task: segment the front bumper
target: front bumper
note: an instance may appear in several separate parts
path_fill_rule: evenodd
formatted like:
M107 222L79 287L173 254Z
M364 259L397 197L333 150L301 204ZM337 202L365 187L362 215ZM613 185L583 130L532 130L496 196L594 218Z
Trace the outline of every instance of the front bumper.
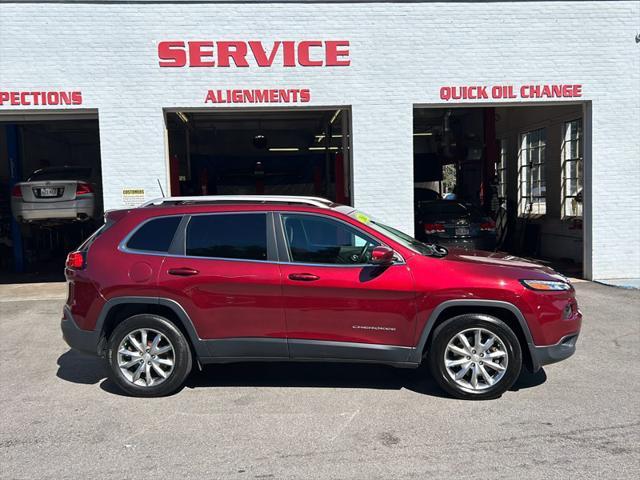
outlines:
M557 344L546 346L535 346L531 349L534 371L537 371L540 367L567 359L575 353L576 349L576 345L578 337L578 333L577 333L563 337Z
M99 345L101 339L99 333L100 332L83 330L79 327L74 320L69 308L65 306L62 320L61 321L61 328L64 341L73 349L85 353L93 355L99 355Z

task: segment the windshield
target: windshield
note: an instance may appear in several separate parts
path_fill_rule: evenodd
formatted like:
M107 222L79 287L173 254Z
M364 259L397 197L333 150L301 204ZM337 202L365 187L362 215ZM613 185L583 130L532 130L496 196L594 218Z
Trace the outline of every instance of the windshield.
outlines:
M445 256L448 252L444 247L433 244L427 244L416 239L405 233L394 228L373 220L367 215L362 212L354 211L349 215L364 224L365 224L402 245L422 255L437 256Z
M468 208L462 204L454 201L442 200L438 201L434 201L418 202L418 211L422 213L428 213L436 215L464 215L468 213Z

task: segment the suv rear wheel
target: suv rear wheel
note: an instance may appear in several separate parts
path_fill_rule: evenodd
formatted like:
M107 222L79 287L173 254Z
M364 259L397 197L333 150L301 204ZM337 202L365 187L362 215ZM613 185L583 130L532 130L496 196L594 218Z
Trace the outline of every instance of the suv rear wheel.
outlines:
M467 399L490 399L499 397L512 386L518 377L522 366L522 354L519 342L515 334L506 323L496 317L480 314L464 314L447 320L436 328L428 354L428 363L432 376L441 387L456 398Z
M118 325L109 339L107 357L110 369L110 378L125 392L134 396L149 397L163 396L173 393L182 386L192 367L192 355L186 338L177 327L165 318L150 314L140 314L128 318Z

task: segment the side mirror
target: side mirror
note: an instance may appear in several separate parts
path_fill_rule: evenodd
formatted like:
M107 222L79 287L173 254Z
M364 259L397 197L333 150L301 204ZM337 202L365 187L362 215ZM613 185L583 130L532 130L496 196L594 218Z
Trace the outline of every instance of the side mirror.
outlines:
M389 265L393 263L394 255L394 250L386 246L377 246L372 250L371 257L371 263L378 265Z

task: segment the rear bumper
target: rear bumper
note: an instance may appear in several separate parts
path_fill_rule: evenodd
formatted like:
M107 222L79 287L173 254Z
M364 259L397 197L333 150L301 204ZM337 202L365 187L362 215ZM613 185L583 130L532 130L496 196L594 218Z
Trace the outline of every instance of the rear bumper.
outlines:
M27 202L20 200L12 200L12 209L14 217L27 221L55 219L74 219L83 217L87 219L92 218L95 212L95 204L93 196L92 198L70 200L68 201L53 201L48 203L42 202Z
M578 337L578 333L577 333L563 337L557 344L546 346L535 346L531 349L534 371L536 371L542 366L558 362L566 359L572 356L576 350L576 345Z
M68 307L65 305L63 312L63 317L61 321L61 327L63 338L68 345L73 349L85 353L93 355L99 355L100 336L98 332L83 330L77 325Z

